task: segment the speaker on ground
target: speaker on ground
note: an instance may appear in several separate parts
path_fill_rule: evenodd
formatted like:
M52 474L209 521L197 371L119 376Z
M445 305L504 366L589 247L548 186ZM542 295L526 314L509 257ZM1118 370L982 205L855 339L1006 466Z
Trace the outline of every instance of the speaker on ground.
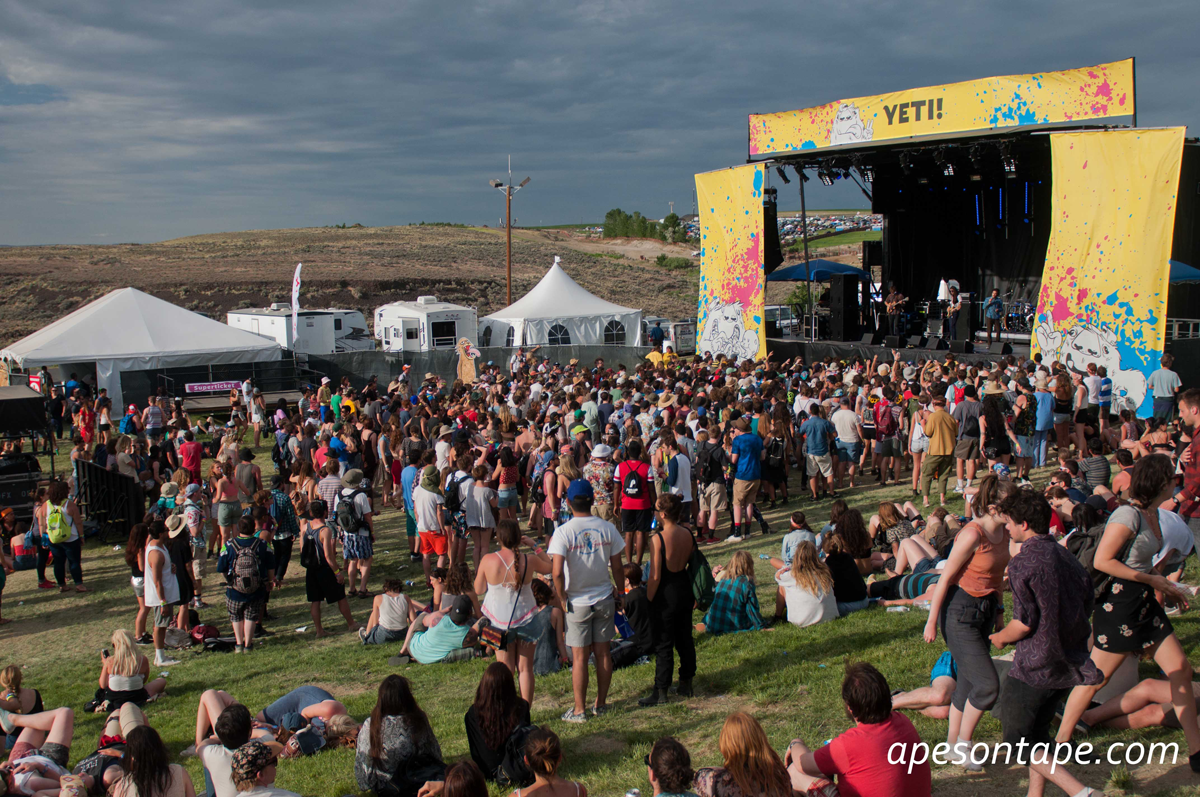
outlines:
M972 341L968 340L954 340L950 342L950 351L957 353L974 353L974 346Z

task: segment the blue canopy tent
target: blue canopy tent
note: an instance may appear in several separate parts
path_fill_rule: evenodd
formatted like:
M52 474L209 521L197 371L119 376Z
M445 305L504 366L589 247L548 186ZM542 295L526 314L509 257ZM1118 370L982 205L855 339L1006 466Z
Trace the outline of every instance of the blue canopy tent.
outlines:
M1170 260L1169 284L1177 284L1200 283L1200 269L1191 266L1176 260Z
M853 266L823 259L813 259L806 264L801 263L777 269L766 277L766 281L770 282L787 281L812 281L823 282L828 280L834 275L843 274L856 276L861 280L869 280L869 275L863 270Z

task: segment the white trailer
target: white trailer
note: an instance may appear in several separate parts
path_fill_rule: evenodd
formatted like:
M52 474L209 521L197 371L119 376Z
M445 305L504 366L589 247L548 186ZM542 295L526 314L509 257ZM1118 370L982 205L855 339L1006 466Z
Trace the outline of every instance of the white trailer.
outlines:
M475 309L440 301L434 296L421 296L414 302L395 302L380 306L375 311L374 337L381 342L384 351L418 352L454 349L459 339L467 338L473 346L478 346L478 317Z
M267 308L252 308L227 312L227 324L274 340L286 349L299 353L322 355L338 352L374 349L374 342L370 337L364 314L358 310L330 309L300 310L297 315L297 336L292 336L292 314L290 304L276 303Z
M661 323L661 328L665 335L663 344L669 344L674 352L679 355L692 355L696 353L696 344L695 323L691 321L674 322L662 317L642 317L642 343L649 346L649 332L654 326L656 322Z

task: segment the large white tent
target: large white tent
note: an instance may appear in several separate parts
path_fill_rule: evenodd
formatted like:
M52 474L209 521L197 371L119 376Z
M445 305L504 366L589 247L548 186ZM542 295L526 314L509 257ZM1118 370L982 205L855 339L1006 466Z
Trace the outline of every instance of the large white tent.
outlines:
M479 320L479 341L481 347L531 345L604 345L641 346L641 311L611 303L592 294L570 277L559 265L560 258L555 257L555 263L538 284L523 297L506 308Z
M111 292L0 351L0 357L26 369L65 364L96 363L97 388L106 388L116 407L123 404L120 374L125 371L217 364L275 361L281 359L281 348L277 342L208 318L132 288L124 288Z

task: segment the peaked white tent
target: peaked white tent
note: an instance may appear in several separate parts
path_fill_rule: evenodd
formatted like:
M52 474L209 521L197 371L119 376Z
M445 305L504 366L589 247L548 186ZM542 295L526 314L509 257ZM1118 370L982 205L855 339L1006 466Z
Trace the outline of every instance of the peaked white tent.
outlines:
M247 363L280 360L282 351L277 342L208 318L132 288L124 288L111 292L0 351L0 357L26 369L63 364L96 363L97 388L107 388L115 406L122 406L120 373L127 371L232 363Z
M606 345L641 346L641 311L612 303L595 296L577 283L559 265L560 258L556 256L554 264L537 285L523 297L506 308L479 320L479 343L480 347L531 345Z

